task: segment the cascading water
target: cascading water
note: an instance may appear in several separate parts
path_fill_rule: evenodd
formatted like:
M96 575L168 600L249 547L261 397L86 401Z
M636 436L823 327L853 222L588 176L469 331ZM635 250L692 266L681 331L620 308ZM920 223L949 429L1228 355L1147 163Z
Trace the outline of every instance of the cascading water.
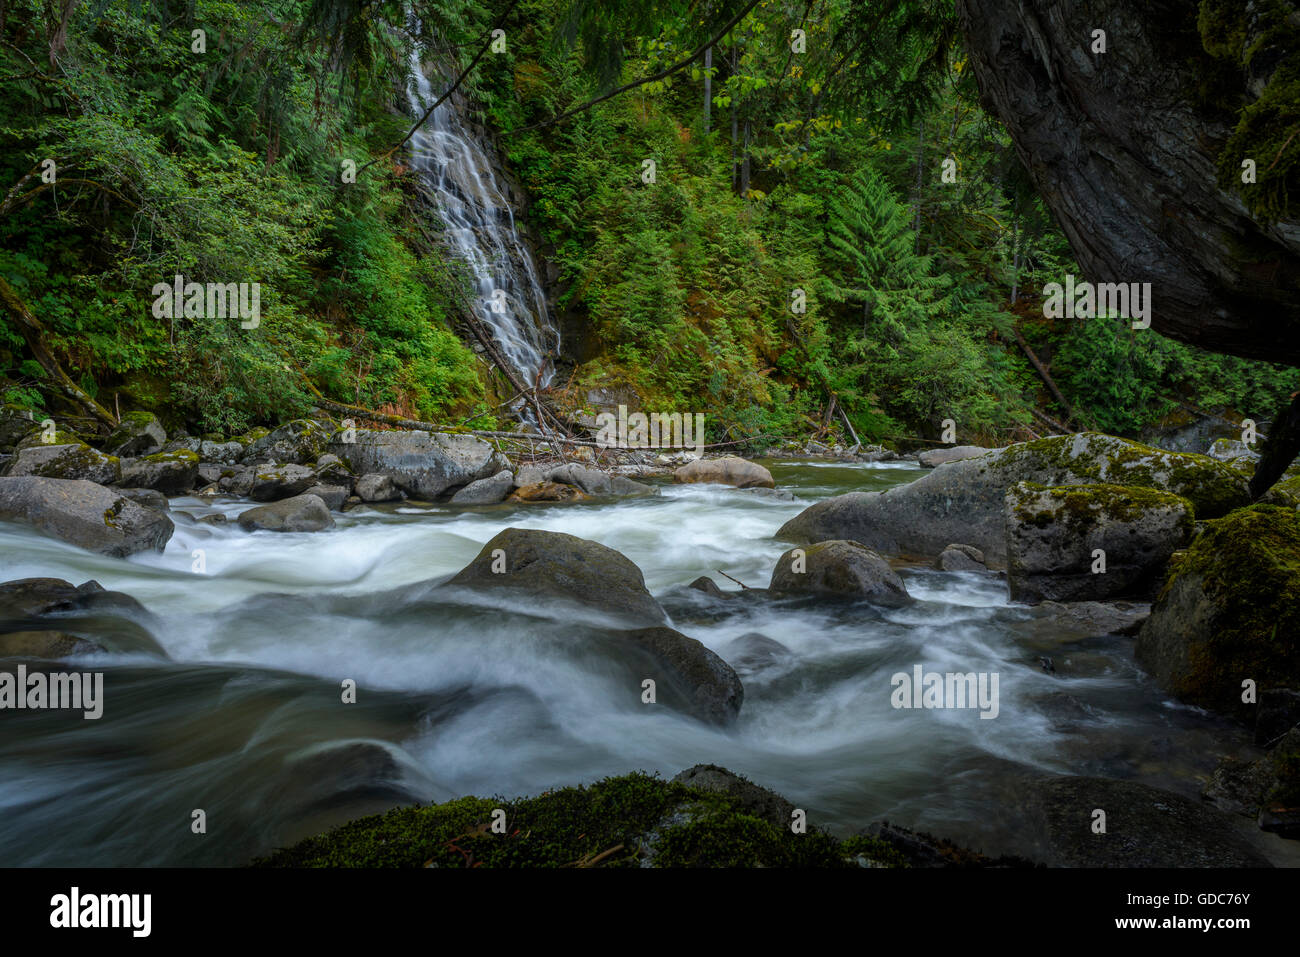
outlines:
M412 163L436 199L438 211L445 223L445 234L449 249L468 268L476 293L472 304L477 317L490 329L506 360L528 385L549 383L553 370L546 353L558 351L559 332L550 319L545 296L531 252L519 234L506 190L496 176L489 154L462 126L451 97L437 107L411 139ZM425 76L418 46L412 53L407 95L413 114L419 118L439 95Z

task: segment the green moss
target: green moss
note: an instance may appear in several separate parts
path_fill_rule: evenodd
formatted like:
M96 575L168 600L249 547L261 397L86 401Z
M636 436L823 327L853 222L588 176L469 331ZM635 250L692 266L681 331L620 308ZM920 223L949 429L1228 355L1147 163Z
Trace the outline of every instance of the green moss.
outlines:
M234 439L237 443L246 448L256 441L269 435L269 430L263 427L257 427Z
M1300 518L1295 509L1256 504L1210 523L1172 569L1159 599L1164 602L1179 583L1194 578L1215 610L1205 640L1189 646L1189 673L1177 690L1187 701L1239 711L1243 708L1239 698L1243 679L1254 679L1259 687L1300 686Z
M120 529L120 525L118 519L122 510L127 503L126 499L119 498L107 509L103 513L104 524L108 527L116 529Z
M540 867L583 866L599 856L600 867L637 867L649 862L658 867L856 867L859 855L886 866L900 866L898 854L874 841L857 839L844 845L819 830L797 835L750 814L730 795L696 789L638 772L601 781L588 787L567 787L534 797L511 800L468 797L438 805L400 809L354 821L253 862L259 866L290 867ZM505 812L505 834L492 832L493 811L499 808Z
M1076 436L1059 436L1011 445L990 467L1050 486L1085 484L1154 489L1182 496L1191 502L1198 517L1218 517L1249 502L1246 480L1240 473L1222 463L1203 455L1168 452L1128 440L1099 433L1082 433Z
M142 457L142 461L157 463L182 462L189 464L199 464L200 456L195 452L185 449L179 449L173 451L156 453Z
M1015 507L1015 517L1021 523L1041 528L1060 523L1068 534L1082 535L1087 529L1111 522L1135 522L1156 509L1182 509L1185 513L1179 529L1184 538L1191 536L1193 525L1193 505L1188 499L1171 493L1148 488L1105 484L1062 486L1045 486L1027 482L1022 485L1034 495L1031 503L1020 501ZM1046 501L1040 497L1044 492L1047 496Z

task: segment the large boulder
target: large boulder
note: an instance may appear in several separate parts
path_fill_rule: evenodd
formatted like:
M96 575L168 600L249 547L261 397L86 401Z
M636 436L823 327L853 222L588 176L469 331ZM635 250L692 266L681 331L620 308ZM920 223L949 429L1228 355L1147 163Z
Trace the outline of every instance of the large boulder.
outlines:
M19 444L4 473L9 476L34 476L73 480L81 479L99 484L114 484L120 479L120 461L118 457L106 455L82 442L66 442L62 434L56 434L56 444L46 444L30 436Z
M508 460L490 444L475 436L415 431L391 431L355 430L354 442L344 442L347 432L336 433L329 446L330 452L337 455L357 476L372 473L387 475L401 489L414 498L433 500L450 488L464 486L474 481L494 475L508 467Z
M514 476L507 468L493 476L472 482L454 494L451 500L452 504L463 505L491 505L503 502L514 486Z
M102 449L107 453L121 457L127 457L147 455L159 451L167 441L167 434L156 416L149 412L133 411L124 414L121 418L119 424L102 444Z
M769 591L776 595L813 594L865 600L886 607L900 607L913 601L899 577L886 560L863 544L855 541L833 540L788 550L779 559L770 581Z
M736 456L727 456L714 459L699 459L677 469L672 473L676 483L717 483L743 488L759 487L774 488L775 484L771 474L765 467Z
M1097 433L1081 433L1018 444L974 458L943 465L914 482L878 493L855 492L818 502L785 524L776 536L784 541L803 542L843 539L857 540L884 554L935 558L951 542L964 542L982 550L990 564L1006 564L1006 541L1003 510L1006 490L1022 480L1046 486L1109 484L1155 489L1180 495L1192 502L1198 519L1215 518L1249 502L1245 477L1234 468L1205 456L1164 452L1131 441Z
M449 585L484 591L507 591L530 602L556 600L589 608L633 626L666 625L667 614L646 588L641 570L621 553L600 544L563 533L508 527L486 543L477 557L449 581Z
M1232 819L1216 809L1173 793L1133 782L1089 777L1063 776L1030 781L1023 790L1025 806L1031 817L1031 830L1042 844L1041 856L1051 866L1076 867L1173 868L1196 867L1269 867L1269 862L1241 837ZM1105 812L1105 833L1094 831L1097 809Z
M0 520L17 521L32 525L47 534L83 548L104 554L121 557L147 550L162 551L175 529L171 520L161 512L142 506L103 486L87 481L24 476L0 478Z
M320 497L310 494L303 494L246 510L239 515L237 520L240 527L247 531L266 530L280 532L313 532L333 528L335 524L328 506Z
M174 451L121 460L121 474L118 483L127 488L151 489L168 496L185 495L195 487L199 477L199 458L197 454L187 451Z
M655 490L650 486L636 482L624 476L613 475L575 463L568 463L546 470L545 481L575 486L588 495L639 495L652 494ZM515 480L519 486L528 484L521 480Z
M1008 489L1005 499L1008 575L1011 600L1021 602L1102 600L1132 593L1152 592L1171 555L1190 541L1194 524L1191 504L1183 497L1149 489L1104 485L1048 487L1022 481Z
M310 419L299 419L291 421L268 433L254 439L245 446L240 460L246 464L278 463L300 465L315 461L325 448L331 434L324 426Z
M1211 523L1181 556L1174 556L1166 584L1136 640L1136 659L1152 674L1163 689L1186 702L1252 720L1255 705L1243 701L1243 681L1252 680L1255 688L1300 688L1300 517L1294 509L1258 504Z
M76 587L66 580L51 578L27 578L0 583L0 619L11 621L35 620L50 616L86 613L124 614L128 617L141 617L148 614L142 605L134 598L124 593L106 590L97 581L89 580Z
M930 468L949 463L982 456L991 450L977 446L954 446L950 447L933 449L921 452L918 457L918 462L921 466Z

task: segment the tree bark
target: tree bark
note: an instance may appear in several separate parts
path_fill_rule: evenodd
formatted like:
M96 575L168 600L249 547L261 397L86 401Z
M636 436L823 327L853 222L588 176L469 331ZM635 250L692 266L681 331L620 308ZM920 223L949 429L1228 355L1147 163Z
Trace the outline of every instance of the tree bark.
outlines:
M1300 221L1293 219L1268 226L1252 219L1238 196L1218 186L1215 161L1228 127L1199 104L1197 85L1214 66L1202 46L1193 8L1179 0L1060 2L1056 0L957 0L958 15L972 66L986 106L1003 121L1031 178L1062 227L1089 282L1151 282L1151 328L1174 339L1224 353L1300 366ZM1091 53L1092 30L1107 30L1107 53ZM1246 103L1259 86L1242 77L1241 93Z

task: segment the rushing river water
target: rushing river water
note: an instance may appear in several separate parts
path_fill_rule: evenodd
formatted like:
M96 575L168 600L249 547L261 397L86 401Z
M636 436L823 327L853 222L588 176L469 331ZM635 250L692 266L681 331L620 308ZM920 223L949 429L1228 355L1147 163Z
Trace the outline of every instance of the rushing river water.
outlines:
M911 466L766 462L797 504L715 486L662 486L656 497L564 505L466 509L441 506L360 507L339 516L336 530L313 534L250 533L193 520L215 509L235 517L248 502L173 499L176 532L163 553L116 559L93 555L13 525L0 525L0 574L5 579L44 576L99 583L136 597L154 616L136 624L70 620L65 630L110 641L116 653L75 659L76 666L106 672L104 717L94 722L66 712L9 711L0 716L0 865L236 864L344 820L415 800L441 801L465 794L517 796L639 769L670 775L696 763L719 763L777 791L842 836L881 818L935 832L993 853L1029 853L1018 815L1018 791L1026 773L1078 773L1129 778L1194 796L1222 754L1253 755L1244 731L1160 694L1131 660L1132 639L1113 637L1066 643L1052 620L1009 602L999 576L899 568L916 604L897 610L737 598L720 603L684 586L709 574L727 591L741 591L716 571L764 588L785 545L771 538L778 527L810 502L851 489L883 489L919 476ZM537 608L466 607L430 596L428 587L465 566L494 533L511 526L567 532L615 548L635 562L679 629L729 658L732 640L755 631L784 644L792 654L740 668L746 699L736 725L720 729L640 700L640 689L566 621L536 616ZM985 721L976 710L894 710L890 677L920 664L927 670L999 674L999 716ZM1293 853L1243 822L1243 831L1280 864ZM341 703L346 678L359 686L356 704ZM191 832L195 809L206 813L207 834ZM202 551L206 573L193 572L196 549ZM1055 675L1039 667L1044 654L1054 659Z

